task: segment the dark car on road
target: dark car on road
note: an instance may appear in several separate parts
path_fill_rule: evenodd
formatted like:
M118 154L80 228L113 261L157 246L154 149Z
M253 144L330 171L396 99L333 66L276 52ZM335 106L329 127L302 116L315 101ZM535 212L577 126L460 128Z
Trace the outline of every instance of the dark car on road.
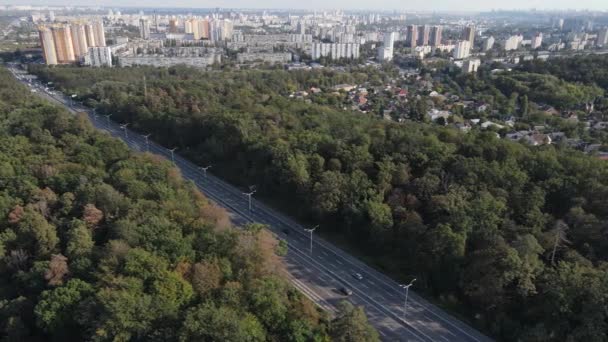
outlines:
M346 296L349 296L353 294L351 290L345 287L342 287L339 289L342 294Z

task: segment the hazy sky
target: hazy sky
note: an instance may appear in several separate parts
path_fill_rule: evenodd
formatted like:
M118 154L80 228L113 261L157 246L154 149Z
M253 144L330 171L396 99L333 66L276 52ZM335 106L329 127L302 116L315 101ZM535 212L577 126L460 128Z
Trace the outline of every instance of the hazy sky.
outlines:
M456 11L467 10L516 9L579 9L608 10L608 0L476 0L352 0L174 0L170 1L164 0L56 0L0 0L0 4L23 4L28 3L34 5L90 5L113 6L148 7L190 7L209 8L213 7L236 8L283 8L306 9L328 9L332 8L353 9L386 9Z

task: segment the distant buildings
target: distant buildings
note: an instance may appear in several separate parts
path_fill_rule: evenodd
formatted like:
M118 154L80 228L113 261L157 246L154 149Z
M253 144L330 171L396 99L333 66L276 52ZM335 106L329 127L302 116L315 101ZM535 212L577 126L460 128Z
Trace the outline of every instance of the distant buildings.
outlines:
M286 63L291 62L292 58L292 54L288 52L286 53L259 52L257 53L237 53L237 63L255 62L257 61L271 63Z
M479 59L470 59L463 62L463 68L462 66L463 71L469 73L476 72L481 64L481 60Z
M47 26L42 25L38 27L40 41L43 51L44 60L47 65L64 64L74 63L80 61L88 52L88 48L94 46L106 46L104 29L102 21L98 21L91 23L78 22L68 23L54 24Z
M343 58L350 59L355 59L359 58L360 54L360 44L330 43L312 43L312 57L314 60L318 60L322 57L328 57L335 60Z
M492 49L495 43L495 40L493 36L490 36L484 40L482 49L483 51L487 51Z
M470 54L471 46L471 42L467 40L462 40L457 43L454 49L453 54L453 58L458 59L462 59L467 58Z
M88 53L84 57L84 64L95 67L112 67L112 53L110 47L88 47Z
M419 28L421 29L418 35L418 39L417 44L421 46L425 46L429 44L430 29L430 25L423 25L423 26Z
M517 50L520 46L520 45L523 40L523 36L521 35L514 35L507 38L504 42L504 50L506 51Z
M46 64L49 65L54 65L58 64L56 50L52 33L51 29L44 27L40 27L38 31L41 44L43 52L43 56Z
M597 39L597 45L600 47L605 47L608 43L608 27L603 27L605 28L600 29Z
M537 49L541 47L543 38L543 34L540 32L538 32L532 37L531 42L531 49L533 50Z
M418 30L418 26L416 25L409 25L407 29L407 35L406 39L409 44L410 48L415 48L417 46Z
M203 19L191 18L184 22L185 33L193 34L194 40L203 40L218 41L231 40L234 32L234 26L231 20L223 19L219 20L213 19Z
M389 33L385 33L384 38L383 46L378 49L378 61L382 62L383 61L391 61L393 58L394 53L394 49L395 33L393 32L387 32Z
M474 45L474 41L476 33L476 31L475 26L471 25L469 25L464 28L462 36L462 40L467 41L469 41L471 49Z
M433 46L437 46L441 45L442 39L442 26L434 26L431 28L430 39L430 45Z
M139 20L139 26L140 38L146 40L150 39L150 23L148 19L142 18L140 19Z

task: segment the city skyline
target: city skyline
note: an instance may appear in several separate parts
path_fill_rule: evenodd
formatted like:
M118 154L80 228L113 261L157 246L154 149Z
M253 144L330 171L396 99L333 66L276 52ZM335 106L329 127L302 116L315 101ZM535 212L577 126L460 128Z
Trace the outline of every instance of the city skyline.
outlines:
M87 1L75 3L67 0L52 0L48 1L32 0L25 4L20 2L10 1L0 1L0 5L66 6L71 6L133 7L190 8L212 8L216 7L229 8L274 9L322 10L337 9L370 10L399 10L422 11L477 12L496 10L583 10L608 11L608 6L604 1L596 0L584 0L574 3L570 1L562 0L554 1L549 4L545 1L534 0L530 1L518 0L511 1L507 4L500 1L489 1L475 0L464 3L445 0L428 1L416 0L405 3L398 0L380 0L372 2L361 0L334 0L330 1L314 0L304 2L296 1L266 0L256 1L255 4L248 0L231 0L222 2L207 0L200 1L184 0L173 1L169 6L166 2L155 0L140 0L130 1L127 6L120 0L107 0Z

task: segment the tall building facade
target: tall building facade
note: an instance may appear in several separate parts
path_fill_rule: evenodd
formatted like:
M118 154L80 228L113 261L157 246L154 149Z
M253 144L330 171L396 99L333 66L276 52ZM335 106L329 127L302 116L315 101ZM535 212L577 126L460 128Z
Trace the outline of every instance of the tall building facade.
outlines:
M469 25L464 28L462 36L462 40L465 40L470 42L471 49L474 45L474 42L476 33L476 29L475 26L471 25Z
M388 32L384 34L383 46L379 48L378 53L378 61L382 62L383 61L392 61L394 54L394 46L395 36L396 36L395 32Z
M601 29L598 34L597 43L598 46L603 47L607 45L608 43L608 27L605 27Z
M430 45L433 46L437 46L441 45L442 39L442 26L434 26L431 28L430 35Z
M74 51L75 56L78 60L85 55L88 51L88 47L89 47L86 36L86 32L85 25L81 23L74 23L70 25L70 29Z
M41 26L38 31L41 44L43 52L44 60L47 65L54 65L58 64L55 45L54 43L52 31L47 27Z
M56 51L57 59L58 63L62 64L71 63L76 61L74 51L70 30L70 26L66 24L62 24L60 25L54 26L51 28Z
M457 43L453 52L453 57L456 59L462 59L467 58L470 54L471 47L471 43L467 40L462 40Z
M332 59L340 59L344 58L349 59L355 59L359 58L360 54L360 44L330 43L313 43L312 48L312 56L314 60L318 60L322 57L328 57Z
M430 27L429 25L423 25L420 29L419 31L417 45L422 46L424 46L429 45Z
M495 39L492 35L484 40L482 49L483 51L487 51L492 49L495 43Z
M140 38L146 40L150 39L150 24L149 20L142 18L140 19L139 20L139 26Z
M541 32L538 32L532 37L531 42L531 49L535 49L540 48L542 44L543 36Z
M112 55L110 47L89 47L88 51L84 58L85 65L89 65L95 67L112 67Z
M504 41L504 50L509 51L518 49L520 45L523 40L523 36L519 35L513 35L515 36L511 36Z
M409 44L410 48L415 48L416 46L418 35L418 26L416 25L409 25L407 31L407 37L406 39Z
M93 33L95 41L95 44L91 46L106 46L106 40L105 35L104 26L102 21L96 21L92 23Z
M47 65L64 64L74 63L82 60L88 53L89 47L96 46L105 46L105 35L102 21L92 23L85 23L81 21L70 23L52 24L48 26L39 26L38 29L40 41L43 51L44 60Z

